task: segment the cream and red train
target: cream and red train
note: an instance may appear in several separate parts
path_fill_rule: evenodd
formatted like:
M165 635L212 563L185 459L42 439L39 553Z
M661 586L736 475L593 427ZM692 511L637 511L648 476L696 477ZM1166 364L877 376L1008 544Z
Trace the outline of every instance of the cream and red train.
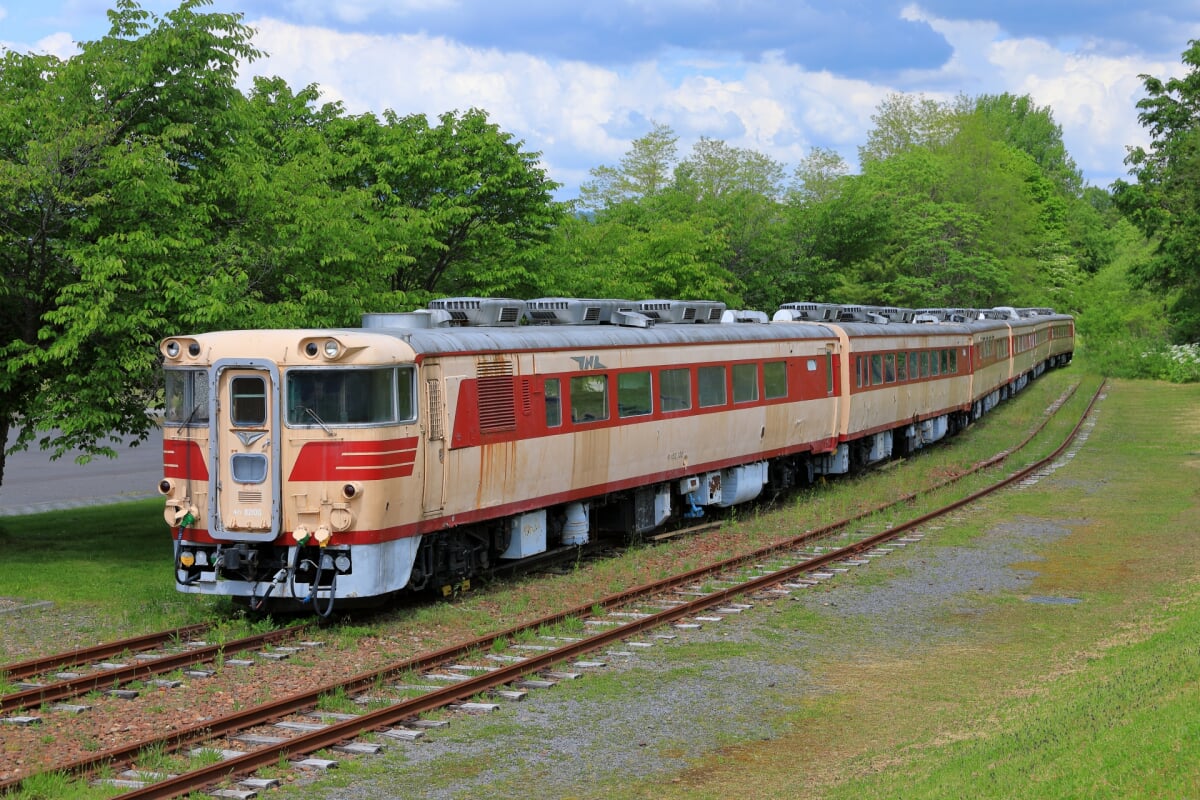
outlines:
M1073 319L1046 309L910 310L796 303L782 307L769 322L762 313L727 311L718 303L665 301L511 300L466 298L435 301L423 312L369 315L355 329L230 331L167 338L160 345L165 364L164 476L165 516L175 537L175 571L179 591L239 597L257 607L289 608L376 601L399 591L450 587L486 569L584 542L600 531L646 532L677 518L752 500L766 488L777 490L913 451L967 425L1049 366L1067 364L1073 351Z

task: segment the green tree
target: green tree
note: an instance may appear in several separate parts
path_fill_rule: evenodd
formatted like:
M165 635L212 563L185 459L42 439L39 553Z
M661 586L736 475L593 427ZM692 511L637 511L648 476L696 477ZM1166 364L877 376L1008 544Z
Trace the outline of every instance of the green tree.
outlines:
M625 201L635 201L653 197L671 186L676 157L678 138L668 125L655 124L651 131L634 141L618 167L600 166L590 170L591 179L583 184L580 191L580 205L583 209L600 210L616 206Z
M1176 341L1200 341L1200 40L1191 40L1181 59L1191 69L1184 77L1165 80L1141 74L1147 96L1137 103L1140 121L1153 137L1149 148L1131 147L1126 159L1136 183L1114 182L1114 199L1118 206L1143 233L1157 243L1153 255L1132 269L1133 279L1169 297L1172 334Z
M209 157L239 123L246 104L234 87L235 65L258 56L239 15L198 13L199 0L186 2L160 19L123 0L109 14L112 29L104 39L82 44L80 55L67 61L7 51L0 62L0 272L5 312L0 319L0 441L15 424L19 431L16 447L25 447L42 431L41 444L59 455L71 447L111 455L108 434L144 436L151 424L145 409L154 403L157 334L185 312L193 291L182 286L207 236L205 217L186 212L217 164Z

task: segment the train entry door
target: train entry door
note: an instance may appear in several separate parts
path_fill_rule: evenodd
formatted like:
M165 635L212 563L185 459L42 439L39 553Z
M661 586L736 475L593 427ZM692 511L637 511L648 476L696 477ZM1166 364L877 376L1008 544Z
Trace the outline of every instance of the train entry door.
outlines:
M253 360L219 362L215 367L211 397L214 406L211 410L212 428L211 446L212 482L209 505L210 533L216 540L239 541L273 541L280 533L280 497L281 493L279 372L272 363Z
M424 482L423 513L426 517L440 515L444 505L445 477L445 460L447 456L446 415L446 400L440 365L427 363L421 373L426 407L424 411L424 428L426 443L424 449L423 478Z

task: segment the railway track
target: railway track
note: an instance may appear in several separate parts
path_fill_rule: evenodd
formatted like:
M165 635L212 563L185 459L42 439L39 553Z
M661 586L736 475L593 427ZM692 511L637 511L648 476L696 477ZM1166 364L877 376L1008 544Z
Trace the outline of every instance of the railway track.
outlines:
M385 729L398 738L420 733L400 726L422 714L492 692L513 690L512 685L609 644L725 606L728 612L742 607L730 606L731 600L782 585L786 591L820 580L821 571L836 562L853 561L888 541L903 538L920 525L1037 473L1060 458L1103 393L1101 385L1069 437L1051 455L965 497L903 523L834 547L816 548L813 544L849 527L861 519L911 502L919 494L937 491L983 469L997 465L1032 440L1050 419L1050 415L1019 445L927 489L783 542L622 592L462 644L384 666L330 685L322 686L147 741L134 742L53 769L87 775L105 766L135 764L140 755L149 751L178 752L201 745L224 758L170 778L134 772L124 798L174 797L279 763L281 759L342 744L367 732ZM414 697L388 697L383 707L330 722L291 721L292 736L268 743L269 736L244 736L244 732L314 709L330 692L369 693L403 676L418 675L429 688ZM538 632L573 624L574 630L601 629L589 635L575 635L541 644L527 644ZM211 744L216 738L242 734L244 741L265 742L249 750L234 752ZM7 791L19 782L0 783L0 791ZM407 685L400 694L415 691Z

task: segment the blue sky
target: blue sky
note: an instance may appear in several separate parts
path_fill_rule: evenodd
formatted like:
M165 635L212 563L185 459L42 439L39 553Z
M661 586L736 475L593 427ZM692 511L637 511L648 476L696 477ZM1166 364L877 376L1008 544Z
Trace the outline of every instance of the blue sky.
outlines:
M1166 77L1186 74L1179 56L1200 33L1200 5L1194 0L997 0L989 4L973 0L628 0L574 3L552 0L213 0L211 10L242 13L266 58L243 67L242 76L280 75L296 88L314 83L351 113L394 111L430 115L476 107L542 157L550 176L564 185L560 197L573 197L591 167L617 164L632 140L660 122L676 131L681 158L702 135L765 153L791 169L816 146L837 150L854 168L880 102L895 91L943 100L986 93L1029 94L1038 105L1051 108L1070 153L1092 185L1104 187L1126 175L1125 147L1148 142L1134 104L1144 95L1139 73ZM107 0L0 0L0 47L70 56L78 43L107 33ZM179 3L142 0L140 6L159 15Z

